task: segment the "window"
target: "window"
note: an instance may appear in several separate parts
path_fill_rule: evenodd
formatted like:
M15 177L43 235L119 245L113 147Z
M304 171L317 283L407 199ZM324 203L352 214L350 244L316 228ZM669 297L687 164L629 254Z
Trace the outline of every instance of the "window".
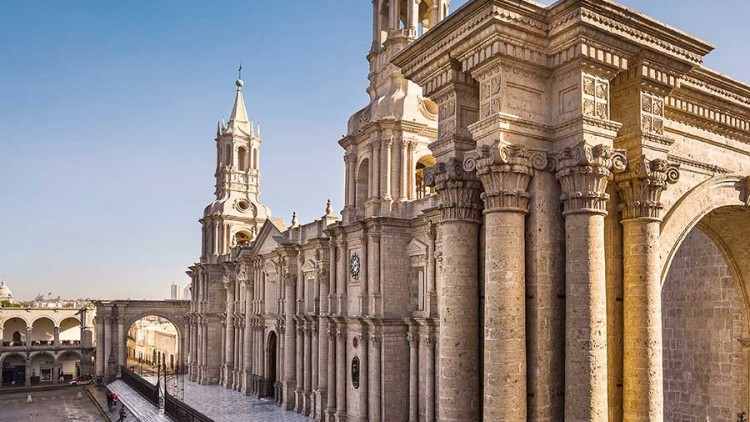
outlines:
M417 161L415 172L416 195L417 199L420 199L435 194L434 189L425 185L424 180L424 170L435 165L437 160L431 155L425 155Z

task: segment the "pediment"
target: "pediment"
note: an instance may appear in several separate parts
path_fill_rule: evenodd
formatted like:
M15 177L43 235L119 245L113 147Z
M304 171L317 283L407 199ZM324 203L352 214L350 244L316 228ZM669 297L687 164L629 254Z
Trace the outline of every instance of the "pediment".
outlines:
M427 245L420 241L415 238L411 240L407 246L407 253L409 256L422 255L427 254Z
M253 255L262 255L266 253L271 252L279 246L277 239L281 234L277 226L268 220L267 220L260 229L253 246Z
M305 262L301 269L303 273L307 273L312 272L316 270L317 266L314 260L310 259Z

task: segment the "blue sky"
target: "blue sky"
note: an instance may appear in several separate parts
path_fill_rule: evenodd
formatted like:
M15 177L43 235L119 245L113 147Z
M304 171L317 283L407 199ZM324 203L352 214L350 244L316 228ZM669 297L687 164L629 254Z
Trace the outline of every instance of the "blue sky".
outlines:
M338 141L351 114L366 104L367 64L365 58L371 39L370 0L272 1L268 0L205 2L177 0L108 2L39 0L0 3L0 165L0 273L21 300L46 292L67 297L129 298L159 298L168 296L170 282L188 283L184 271L199 256L199 217L204 206L212 200L216 121L230 112L237 66L242 63L249 116L263 126L261 199L288 222L295 209L303 222L322 216L329 197L340 210L343 197L343 160ZM631 0L624 4L715 43L719 48L707 58L707 65L742 80L750 80L746 46L750 31L744 18L750 13L750 2L735 0L711 2L679 0ZM466 1L453 1L454 10Z

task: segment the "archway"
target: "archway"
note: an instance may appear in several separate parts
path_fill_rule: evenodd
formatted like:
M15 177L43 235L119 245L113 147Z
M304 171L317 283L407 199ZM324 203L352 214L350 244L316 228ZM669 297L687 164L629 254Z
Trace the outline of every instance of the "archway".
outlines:
M748 372L750 368L750 335L748 314L747 275L750 268L750 209L744 205L746 194L744 184L738 185L739 180L730 177L707 181L688 193L670 211L662 227L660 246L664 259L662 295L662 308L664 383L664 420L679 420L690 419L720 421L733 421L739 412L747 412L750 404Z
M62 353L57 359L58 363L59 371L58 377L62 377L64 382L68 382L83 375L81 369L81 363L82 357L79 352L69 350Z
M365 203L369 198L369 174L370 170L369 165L369 159L363 159L359 165L356 176L355 203L355 207L363 207Z
M50 384L55 382L59 374L59 369L57 368L55 356L48 352L38 352L31 356L29 368L31 371L31 385L42 384Z
M81 341L81 326L80 322L77 318L69 317L62 320L59 325L59 339L60 345L64 346L79 345Z
M143 376L153 376L159 371L164 372L166 367L166 371L173 374L180 369L181 364L180 357L180 338L177 326L168 319L157 315L146 315L131 323L127 335L127 365Z
M8 355L2 359L2 386L20 386L25 385L26 381L27 360L25 356L17 353Z
M42 317L33 321L32 326L31 341L33 345L52 345L54 341L55 323L50 318Z
M185 300L156 301L140 300L121 300L117 301L95 301L97 326L96 373L102 376L107 380L112 380L119 375L119 367L127 365L129 360L137 362L138 354L128 353L127 344L128 334L132 325L137 321L148 316L155 316L167 320L174 325L177 335L177 353L174 358L175 364L175 369L181 372L185 370L184 347L188 335L187 326L187 316L190 311L190 302ZM166 363L171 363L168 355ZM130 360L129 356L136 356ZM145 353L141 360L145 358Z
M27 329L28 325L26 321L18 317L14 317L7 320L3 323L3 346L19 347L24 345L26 341Z
M272 330L268 337L267 350L267 375L268 379L266 395L277 399L276 394L279 390L277 387L277 370L278 366L277 357L277 334Z
M434 156L427 154L429 155L422 156L417 162L415 170L415 180L416 198L420 199L435 193L434 188L427 186L424 182L424 170L435 165L437 161Z

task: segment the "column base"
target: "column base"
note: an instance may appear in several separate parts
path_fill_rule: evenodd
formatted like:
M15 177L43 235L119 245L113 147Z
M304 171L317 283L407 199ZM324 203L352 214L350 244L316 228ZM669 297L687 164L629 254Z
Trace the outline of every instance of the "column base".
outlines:
M294 394L295 399L295 403L294 410L297 413L302 413L304 409L304 394L303 390L295 390L295 396Z
M336 411L335 417L335 421L338 422L346 422L348 417L345 410L342 410L340 409Z

